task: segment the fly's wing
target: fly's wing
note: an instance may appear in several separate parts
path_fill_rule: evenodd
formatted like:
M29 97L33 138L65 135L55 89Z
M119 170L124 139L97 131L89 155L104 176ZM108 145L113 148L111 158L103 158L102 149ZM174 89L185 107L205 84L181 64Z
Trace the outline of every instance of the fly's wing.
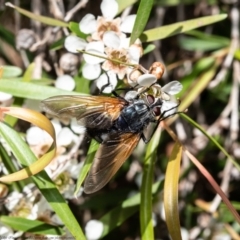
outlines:
M78 120L79 124L84 126L87 128L96 128L103 129L107 128L111 125L114 120L118 118L121 111L126 103L125 101L119 98L115 98L102 96L95 96L73 95L62 95L56 96L46 99L41 102L41 106L44 111L51 115L59 118L63 118L67 119L75 117Z
M100 146L96 154L92 165L89 173L85 181L84 188L84 192L88 194L93 193L97 191L106 185L130 155L138 143L141 137L141 133L110 133L108 140L104 141Z

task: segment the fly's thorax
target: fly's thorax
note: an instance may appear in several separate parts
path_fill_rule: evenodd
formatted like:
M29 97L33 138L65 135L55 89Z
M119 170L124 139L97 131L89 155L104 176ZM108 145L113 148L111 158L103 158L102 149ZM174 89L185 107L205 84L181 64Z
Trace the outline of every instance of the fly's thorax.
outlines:
M120 115L115 124L117 129L121 131L128 132L139 132L143 131L144 127L151 121L152 121L153 117L149 107L145 102L144 100L140 99L136 99L130 103L129 106L125 107L122 111Z

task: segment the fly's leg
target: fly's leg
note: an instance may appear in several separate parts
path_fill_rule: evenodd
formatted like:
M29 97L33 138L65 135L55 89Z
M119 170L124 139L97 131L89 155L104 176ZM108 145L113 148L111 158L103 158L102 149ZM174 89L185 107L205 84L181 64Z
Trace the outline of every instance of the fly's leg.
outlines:
M179 100L177 105L173 107L172 108L167 110L162 113L161 114L159 118L159 122L164 120L179 113L182 113L180 112L175 112L165 117L164 116L167 112L173 110L173 109L177 109L179 106L181 102L180 100Z
M144 142L146 144L151 140L152 136L151 136L148 140L142 132L141 137L141 138Z
M144 133L141 134L141 138L144 142L146 144L151 140L158 126L160 121L158 120L153 120L150 122L155 123L156 123L156 125L151 133L151 135L147 138L144 134Z

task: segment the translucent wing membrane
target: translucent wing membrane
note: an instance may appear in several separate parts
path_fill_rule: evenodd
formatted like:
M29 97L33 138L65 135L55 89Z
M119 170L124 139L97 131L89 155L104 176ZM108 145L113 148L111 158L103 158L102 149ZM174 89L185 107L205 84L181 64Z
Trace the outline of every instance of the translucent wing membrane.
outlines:
M87 177L85 181L84 188L84 192L89 194L97 191L106 185L130 155L138 143L141 137L141 133L109 133L108 139L103 142L97 152L94 159L93 164Z
M74 117L78 120L79 124L86 126L88 128L93 128L97 127L103 129L110 124L116 119L118 118L121 111L127 102L119 98L114 98L101 96L67 95L51 97L41 102L42 109L51 115L60 118L74 118Z

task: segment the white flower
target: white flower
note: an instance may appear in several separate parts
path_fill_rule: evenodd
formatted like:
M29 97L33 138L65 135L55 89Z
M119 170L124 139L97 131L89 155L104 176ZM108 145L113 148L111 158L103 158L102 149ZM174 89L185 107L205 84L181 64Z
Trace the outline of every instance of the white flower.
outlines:
M56 80L55 83L55 87L61 89L67 90L70 91L74 90L75 86L75 82L73 78L69 75L61 75L63 76L59 76Z
M3 106L10 106L13 100L13 98L11 97L14 97L10 94L2 92L0 92L0 104Z
M95 18L92 14L88 14L80 21L79 25L80 31L81 31L86 34L91 34L91 36L92 40L99 41L99 40L104 41L105 37L106 38L105 34L106 34L110 31L114 32L116 36L124 36L126 35L122 32L128 33L132 33L131 32L133 28L136 16L137 15L130 15L123 20L119 18L114 19L118 12L118 3L114 0L103 0L101 4L101 6L102 16L101 16L96 19Z
M85 229L86 236L88 240L96 240L100 238L103 232L104 228L104 226L102 222L97 220L91 220L86 224Z
M118 3L114 0L103 0L101 4L101 8L103 16L99 16L96 20L93 14L86 14L82 19L79 24L80 31L88 35L90 34L92 36L88 40L89 42L96 41L102 41L106 47L112 41L111 47L113 47L115 43L120 41L119 38L123 38L126 36L123 32L127 33L131 33L135 22L136 15L130 15L123 20L120 18L113 19L116 14L117 14L118 10ZM73 35L71 35L66 38L64 43L65 47L69 52L76 53L80 50L86 49L87 44L86 40ZM109 31L113 36L109 37Z
M162 87L158 84L156 83L157 79L155 75L147 73L142 75L137 79L137 82L140 87L137 88L137 92L141 95L142 94L146 95L148 94L152 94L156 100L160 98L162 102L161 109L161 113L163 118L165 118L172 115L177 112L177 107L179 104L179 102L174 95L178 94L182 89L182 85L181 83L177 81L173 81L167 84ZM130 93L128 97L131 97L132 93L130 96Z
M169 83L162 87L162 90L161 99L163 103L162 102L161 111L162 113L164 118L165 118L172 115L177 112L177 106L179 105L179 101L176 99L174 95L178 94L182 89L182 85L180 82L176 81L173 81Z
M128 64L138 64L140 56L142 55L142 48L139 40L134 44L130 46L130 39L126 37L125 33L130 33L133 28L136 16L137 15L130 15L123 20L119 18L114 19L118 12L118 3L114 0L102 0L101 6L102 16L100 16L96 19L92 14L88 14L83 17L79 24L80 31L90 36L86 39L90 42L88 44L87 41L76 36L68 36L65 41L65 48L69 51L75 53L79 50L83 50L88 53L96 55L94 56L87 54L83 54L83 57L86 63L83 67L82 70L83 77L89 80L97 80L97 85L99 89L106 93L110 93L114 89L117 84L113 76L113 72L119 79L123 79L128 70ZM106 76L112 75L112 79L109 79L109 85L107 87ZM102 69L106 72L112 71L101 76ZM106 89L102 88L105 84Z
M86 54L82 54L86 62L86 63L83 67L82 72L84 77L90 80L97 79L97 87L105 93L110 93L116 87L117 83L117 77L122 80L129 70L129 64L134 65L138 64L142 51L141 43L137 39L136 43L128 47L129 39L124 39L114 40L115 36L111 31L106 35L109 43L110 44L106 44L110 47L104 47L103 42L92 42L86 47L86 51L103 57L107 58L107 60ZM99 77L102 68L108 74L104 73ZM102 87L105 86L106 88Z
M117 84L117 78L115 73L111 71L106 72L108 73L104 73L96 80L96 84L98 88L98 89L105 93L111 93L115 88Z
M0 222L0 235L2 239L13 239L14 235L13 230L9 227L5 225Z
M23 197L23 194L16 191L12 191L14 192L11 192L8 196L6 200L5 207L9 210L7 211L12 211L19 202Z
M64 45L66 49L70 52L75 53L79 53L78 50L82 50L86 48L87 44L87 42L83 39L73 35L68 36L65 40Z

